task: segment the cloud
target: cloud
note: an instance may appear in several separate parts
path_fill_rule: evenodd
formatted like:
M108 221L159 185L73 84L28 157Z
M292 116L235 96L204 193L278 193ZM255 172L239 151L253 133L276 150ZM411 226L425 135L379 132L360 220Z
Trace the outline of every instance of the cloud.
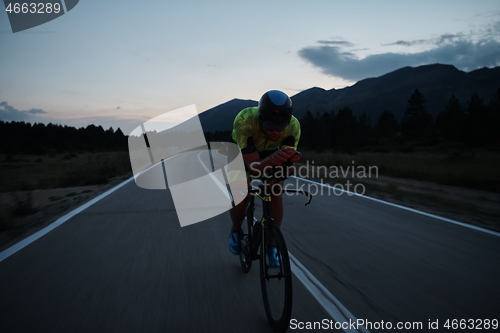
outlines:
M495 23L493 27L493 29L495 32L499 32L500 34L500 21L499 21Z
M19 121L28 120L34 116L39 114L43 114L48 113L41 109L37 109L23 110L19 110L15 108L10 105L5 101L0 103L0 120L9 121Z
M39 114L48 113L46 112L41 109L31 109L28 111L20 111L23 112L27 112L29 114Z
M392 46L397 45L408 46L412 46L417 44L421 44L423 40L413 41L406 41L400 40L395 42L387 44L383 44L383 46Z
M493 37L494 36L498 36L500 33L500 21L495 22L492 26L487 28L484 33L487 36Z
M349 80L356 81L369 77L376 77L405 66L417 66L437 63L450 64L464 71L468 71L483 67L492 67L500 65L500 42L491 39L474 42L463 39L460 35L443 35L434 40L434 48L429 50L416 53L387 53L371 55L359 60L352 52L345 52L338 46L324 45L301 48L298 53L300 57L314 66L320 68L323 73ZM392 44L412 46L422 41L399 41Z
M392 46L397 45L411 47L409 46L420 45L428 44L435 45L441 45L447 42L452 42L460 38L464 38L464 35L460 33L458 34L444 34L436 38L428 39L421 39L408 41L400 40L392 43L386 44L381 44L384 46Z
M321 40L317 42L321 44L331 45L335 45L346 46L350 47L355 45L347 41L335 41Z

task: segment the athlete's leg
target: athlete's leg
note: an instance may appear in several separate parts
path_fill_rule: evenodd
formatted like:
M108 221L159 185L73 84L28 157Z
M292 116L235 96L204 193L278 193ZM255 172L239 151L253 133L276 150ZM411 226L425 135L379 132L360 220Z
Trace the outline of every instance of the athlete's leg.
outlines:
M241 225L246 215L247 201L249 197L247 194L247 197L241 202L230 210L230 215L232 222L232 228L229 237L229 241L228 245L231 252L236 255L240 253L241 249L240 241Z
M282 196L281 194L279 195L273 195L271 201L271 210L272 216L276 223L279 228L280 228L283 217L283 203Z
M272 195L271 202L271 213L274 220L277 226L280 227L282 222L283 216L283 201L282 194L278 194L276 195ZM283 182L279 182L279 184L275 184L273 188L274 188L274 192L272 193L280 193L283 186ZM270 246L271 245L275 245L275 241L272 237L269 241ZM279 190L278 192L278 188L279 186Z
M282 194L278 195L272 196L271 207L272 216L274 219L278 227L280 227L282 222L283 216L283 201ZM283 190L284 183L285 182L281 181L277 184L273 186L279 186L279 191L275 191L275 193L281 192L282 188ZM293 175L295 172L295 167L293 166L289 166L288 169L288 175Z
M271 213L274 220L277 226L280 227L282 222L283 216L283 202L282 193L276 195L272 195L271 202ZM269 246L267 250L267 254L269 259L269 265L272 267L278 267L280 266L276 244L274 237L269 238ZM280 193L283 185L283 181L278 184L274 185L276 190L279 185Z
M241 224L246 216L248 200L249 199L249 195L247 195L247 196L244 200L234 207L230 209L230 215L232 222L232 227L234 231L240 231L241 229Z

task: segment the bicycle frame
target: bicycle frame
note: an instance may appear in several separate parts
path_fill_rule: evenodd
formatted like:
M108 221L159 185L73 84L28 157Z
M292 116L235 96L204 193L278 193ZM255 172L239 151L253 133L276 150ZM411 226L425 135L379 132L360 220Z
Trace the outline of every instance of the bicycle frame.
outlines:
M264 252L264 241L266 224L275 223L275 222L271 214L271 204L270 181L264 180L262 185L259 187L260 191L251 188L249 192L251 196L247 209L251 211L252 218L254 218L253 214L255 206L255 196L261 199L263 204L263 215L259 221L252 221L253 226L251 232L250 245L250 256L251 260L256 260L258 257L258 251ZM265 265L265 260L263 260L262 265Z
M250 187L249 190L250 200L247 207L247 217L249 216L248 212L250 212L252 218L254 219L253 213L255 206L255 198L256 196L262 200L263 206L263 215L259 221L252 221L252 231L249 230L250 257L252 261L257 259L259 249L264 252L264 241L266 224L275 223L275 221L272 217L271 206L272 194L272 186L276 183L272 181L277 180L276 178L260 179L264 182L257 188ZM300 193L305 195L310 200L305 204L306 206L312 201L312 195L308 192L302 190L288 189L282 189L280 193ZM265 260L263 260L262 265L265 265Z

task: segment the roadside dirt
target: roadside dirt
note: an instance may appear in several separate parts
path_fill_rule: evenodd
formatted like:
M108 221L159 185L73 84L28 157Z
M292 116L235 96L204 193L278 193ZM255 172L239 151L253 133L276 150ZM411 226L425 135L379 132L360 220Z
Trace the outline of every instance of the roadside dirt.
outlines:
M427 212L452 219L461 222L474 225L496 231L500 231L500 194L478 190L466 189L452 186L440 185L434 183L389 177L378 177L380 178L366 184L367 188L367 195Z
M356 188L359 194L364 188L364 195L426 212L483 228L500 232L500 194L451 186L441 185L435 183L422 181L384 176L377 177L367 178L346 178L324 179L317 178L313 180L331 185L340 184L345 186L348 179L351 185L350 191L354 192L354 187L357 183L363 185Z
M77 187L40 190L0 193L0 251L4 250L48 225L69 212L124 181L129 177L117 177L110 180L107 184Z

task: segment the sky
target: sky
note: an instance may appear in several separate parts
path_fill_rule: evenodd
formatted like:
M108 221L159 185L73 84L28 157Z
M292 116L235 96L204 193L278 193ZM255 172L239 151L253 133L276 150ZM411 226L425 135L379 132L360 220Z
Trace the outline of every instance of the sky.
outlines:
M91 124L122 129L126 135L143 122L168 111L194 104L199 113L235 98L258 100L266 90L279 89L292 96L313 86L328 89L348 87L365 78L376 77L405 66L417 66L436 63L450 64L464 71L500 65L500 0L366 1L305 0L199 1L166 1L80 0L77 6L57 19L22 32L12 33L6 11L0 12L0 120L52 123L81 127Z

